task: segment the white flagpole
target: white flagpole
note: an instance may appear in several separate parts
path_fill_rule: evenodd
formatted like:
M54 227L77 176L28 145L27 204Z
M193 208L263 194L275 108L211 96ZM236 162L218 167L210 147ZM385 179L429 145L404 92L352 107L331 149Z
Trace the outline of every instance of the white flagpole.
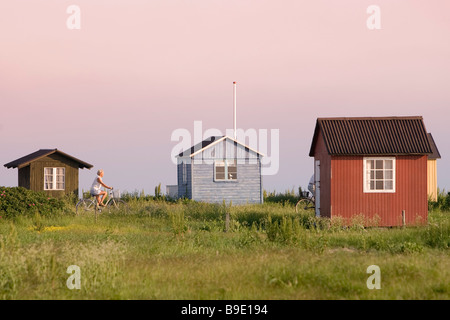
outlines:
M237 137L236 126L236 82L233 82L233 92L234 108L234 139L235 141Z

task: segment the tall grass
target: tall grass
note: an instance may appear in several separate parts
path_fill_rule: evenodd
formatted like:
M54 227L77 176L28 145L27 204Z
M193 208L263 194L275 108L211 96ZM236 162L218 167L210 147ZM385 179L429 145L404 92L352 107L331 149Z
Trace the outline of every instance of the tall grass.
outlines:
M297 214L292 204L271 201L261 205L231 206L227 204L208 204L185 200L173 201L151 198L145 199L137 197L128 199L130 215L101 213L96 221L94 215L77 216L73 214L21 216L10 219L0 218L0 298L5 299L298 299L306 298L311 299L397 299L448 299L450 292L448 281L450 262L448 251L450 244L450 217L448 212L435 209L430 214L428 224L424 226L400 228L363 228L356 219L353 225L345 226L338 220L321 219L306 211ZM382 272L382 290L372 291L366 288L366 267L373 264L380 265ZM68 265L78 265L81 269L81 290L69 290L65 282L69 276L66 272ZM226 229L227 215L230 223Z

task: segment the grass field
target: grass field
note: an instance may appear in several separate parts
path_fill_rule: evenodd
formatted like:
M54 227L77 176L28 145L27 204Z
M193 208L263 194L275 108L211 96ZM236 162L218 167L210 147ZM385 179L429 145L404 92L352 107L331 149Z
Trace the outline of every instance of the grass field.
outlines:
M337 222L323 221L306 212L297 215L289 203L269 203L228 208L224 206L190 202L171 203L162 201L129 199L130 212L127 216L122 213L78 216L73 213L56 214L46 217L41 215L0 218L0 299L253 299L450 299L450 260L449 256L450 236L450 213L437 210L431 211L428 226L399 228L364 228L357 222L345 228ZM81 289L68 289L66 282L70 275L66 269L73 264L80 268ZM370 265L379 265L381 289L368 290L367 279L372 275L366 272ZM227 223L226 211L230 218Z

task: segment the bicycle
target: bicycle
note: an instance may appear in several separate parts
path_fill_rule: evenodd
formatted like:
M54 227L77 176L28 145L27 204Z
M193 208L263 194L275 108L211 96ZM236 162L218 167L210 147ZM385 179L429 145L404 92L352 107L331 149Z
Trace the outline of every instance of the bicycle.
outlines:
M295 209L297 214L302 208L302 210L306 210L315 209L315 200L313 195L309 196L310 192L308 191L303 191L299 200L296 204Z
M98 205L97 199L93 196L90 198L86 198L80 199L76 205L76 213L77 215L89 212L95 211L95 213L99 212L100 213L104 210L108 210L109 213L117 211L118 212L128 213L128 204L124 201L120 199L120 190L111 189L106 203L104 207Z

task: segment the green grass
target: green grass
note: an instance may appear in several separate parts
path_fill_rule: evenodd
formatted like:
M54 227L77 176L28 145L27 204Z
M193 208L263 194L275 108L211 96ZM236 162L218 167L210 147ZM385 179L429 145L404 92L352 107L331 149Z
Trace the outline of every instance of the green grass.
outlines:
M428 226L397 228L362 228L357 225L346 227L316 218L308 211L297 215L292 204L267 203L263 205L227 206L184 201L172 202L130 199L131 214L100 214L96 220L94 215L76 216L68 210L58 215L44 216L37 214L0 219L0 299L297 299L450 299L449 273L450 219L448 212L435 210L430 213ZM369 275L366 271L369 265L379 265L381 272L381 290L369 290L365 284ZM66 271L71 264L81 268L81 290L69 290L65 284L69 276ZM225 222L227 213L231 216L227 232Z

